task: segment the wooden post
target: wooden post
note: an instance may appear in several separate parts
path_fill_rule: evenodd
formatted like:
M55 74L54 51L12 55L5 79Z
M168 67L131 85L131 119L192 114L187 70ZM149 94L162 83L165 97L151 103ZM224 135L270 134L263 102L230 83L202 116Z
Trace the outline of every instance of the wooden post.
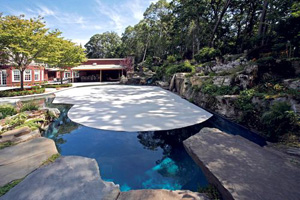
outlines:
M102 70L100 70L100 82L102 82Z

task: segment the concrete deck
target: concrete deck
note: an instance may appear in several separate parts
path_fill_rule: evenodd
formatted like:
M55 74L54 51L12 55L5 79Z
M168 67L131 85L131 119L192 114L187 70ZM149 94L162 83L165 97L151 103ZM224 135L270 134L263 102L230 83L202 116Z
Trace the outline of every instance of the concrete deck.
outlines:
M178 96L168 91L158 87L146 86L135 86L113 85L106 86L102 86L74 88L56 93L56 97L53 103L73 104L74 105L70 110L68 114L69 118L76 123L95 128L107 130L135 132L138 131L150 131L167 130L185 127L200 123L210 118L213 115Z
M224 199L253 200L278 200L289 199L293 200L300 199L300 192L299 188L300 178L300 167L291 160L288 160L284 157L267 148L261 147L237 135L229 135L217 129L207 128L203 128L200 132L184 141L184 145L189 153L195 161L201 167L209 182L217 186Z

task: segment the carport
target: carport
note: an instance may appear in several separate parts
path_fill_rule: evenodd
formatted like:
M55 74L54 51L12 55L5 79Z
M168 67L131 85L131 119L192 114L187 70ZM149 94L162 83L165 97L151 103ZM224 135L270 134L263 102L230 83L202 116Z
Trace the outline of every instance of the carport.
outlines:
M80 76L74 77L73 78L73 82L106 82L119 81L122 75L124 75L124 67L120 65L98 65L92 64L94 65L81 65L77 67L72 68L73 73L74 72L78 72Z

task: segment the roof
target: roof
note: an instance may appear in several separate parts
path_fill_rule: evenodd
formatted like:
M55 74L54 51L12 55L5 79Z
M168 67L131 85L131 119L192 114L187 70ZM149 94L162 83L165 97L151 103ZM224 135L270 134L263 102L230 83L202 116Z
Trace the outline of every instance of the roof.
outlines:
M76 71L77 70L102 70L117 69L124 69L124 67L120 65L82 65L78 66L71 69Z

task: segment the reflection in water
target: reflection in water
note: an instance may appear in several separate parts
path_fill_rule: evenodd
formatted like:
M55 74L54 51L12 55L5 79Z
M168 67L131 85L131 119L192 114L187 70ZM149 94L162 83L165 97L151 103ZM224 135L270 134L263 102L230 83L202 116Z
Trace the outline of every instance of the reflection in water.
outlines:
M199 186L205 186L207 182L201 170L193 161L184 149L182 141L191 135L196 133L202 128L198 125L191 127L170 131L148 132L120 132L100 130L83 126L70 121L66 115L71 106L67 105L50 105L61 109L61 114L59 119L52 123L45 135L45 136L54 140L61 155L75 155L88 157L96 159L99 165L102 178L120 185L121 191L127 191L131 189L168 189L172 190L185 189L196 191Z
M197 133L204 127L214 127L231 134L239 134L260 145L265 145L265 141L250 131L219 117L214 116L203 123L186 128L167 131L147 132L119 132L102 130L86 127L71 121L67 116L68 110L73 106L69 105L59 105L51 103L53 99L45 99L44 104L48 107L57 107L61 112L60 116L49 128L43 135L54 140L57 146L58 151L63 155L75 155L93 158L98 162L100 169L100 173L103 179L120 185L121 191L127 191L133 189L169 189L173 190L182 189L188 189L194 191L200 186L204 186L208 183L202 172L186 152L183 146L182 141Z

